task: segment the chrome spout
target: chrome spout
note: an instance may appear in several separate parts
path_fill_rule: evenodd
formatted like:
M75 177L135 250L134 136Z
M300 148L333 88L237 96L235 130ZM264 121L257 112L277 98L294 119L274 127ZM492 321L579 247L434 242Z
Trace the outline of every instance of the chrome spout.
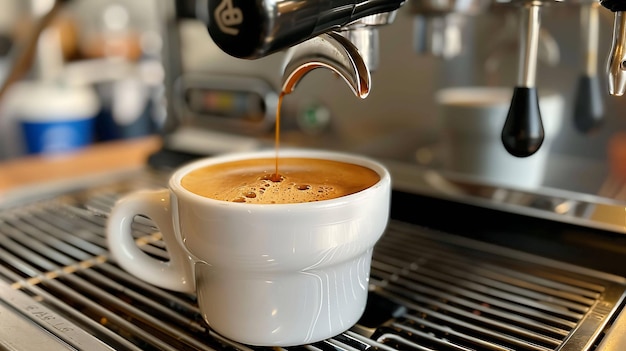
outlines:
M621 96L626 92L626 15L621 11L616 11L615 16L614 27L612 45L607 65L607 70L609 90L610 95Z
M335 32L329 32L308 40L292 47L288 50L283 71L282 86L282 92L287 94L292 92L304 75L317 68L327 68L339 75L349 86L355 95L363 99L368 96L371 85L370 71L355 45L343 36Z

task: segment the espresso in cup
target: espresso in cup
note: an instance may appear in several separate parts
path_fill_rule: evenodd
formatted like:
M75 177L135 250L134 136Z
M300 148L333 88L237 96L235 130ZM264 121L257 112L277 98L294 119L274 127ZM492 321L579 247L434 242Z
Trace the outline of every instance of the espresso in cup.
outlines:
M280 176L276 178L272 172L275 162L275 158L247 159L211 165L193 170L182 178L181 185L190 192L206 197L223 201L257 204L281 204L311 202L332 199L356 193L366 189L377 183L380 179L379 174L369 168L350 163L324 159L293 158L281 157L280 161Z

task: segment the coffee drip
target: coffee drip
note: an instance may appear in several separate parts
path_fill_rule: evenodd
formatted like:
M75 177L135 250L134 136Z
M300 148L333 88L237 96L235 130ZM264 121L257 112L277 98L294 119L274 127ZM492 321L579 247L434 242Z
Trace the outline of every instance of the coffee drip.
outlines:
M336 176L336 172L345 172L345 166L340 163L334 166L339 168L325 168L326 175L321 173L316 175L313 172L307 176L298 175L300 181L286 185L280 184L287 178L281 173L280 162L280 125L282 104L285 96L293 92L295 88L303 77L316 68L326 68L340 75L357 97L364 98L370 93L370 72L363 58L355 46L347 39L336 33L326 33L298 45L290 49L284 70L282 88L276 107L276 120L274 140L275 155L274 160L274 172L269 174L256 173L261 175L250 182L261 182L258 187L248 189L229 201L238 202L255 202L260 192L265 193L269 189L278 190L287 193L292 193L292 189L305 192L311 190L312 185L302 180L311 177L312 182L320 182L314 178ZM329 192L334 193L334 186L319 185L314 197L315 201L328 198ZM358 186L359 191L373 184L368 183L365 187ZM300 199L296 202L313 201L309 199L303 201L300 197L293 197ZM356 167L363 168L352 164L349 168Z
M282 94L290 94L302 78L311 71L317 68L328 68L343 79L357 97L364 99L369 95L371 83L370 70L356 46L346 38L335 32L329 32L308 40L289 49L286 57L282 80Z
M275 129L275 168L274 173L266 177L268 181L269 180L273 182L281 182L282 178L279 172L279 160L280 138L280 125L281 113L282 105L285 94L283 91L279 96L276 108Z
M279 96L276 111L275 142L276 158L274 174L269 177L272 182L281 182L281 178L279 170L280 126L280 113L284 97L292 92L303 77L314 69L321 68L327 68L339 75L348 85L354 94L363 99L369 95L371 75L363 57L355 46L346 38L336 33L330 32L308 40L291 48L288 53L284 70L282 85L282 90Z

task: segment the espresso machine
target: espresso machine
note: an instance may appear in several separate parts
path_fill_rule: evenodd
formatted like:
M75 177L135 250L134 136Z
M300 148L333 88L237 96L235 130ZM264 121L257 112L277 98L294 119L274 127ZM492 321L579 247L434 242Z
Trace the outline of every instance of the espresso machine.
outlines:
M624 90L626 27L622 0L308 0L219 0L153 1L160 13L165 100L168 117L162 129L163 149L151 156L145 168L118 175L89 179L47 193L39 189L14 201L0 200L0 348L11 350L99 350L271 350L244 345L222 337L203 322L194 295L163 290L137 280L119 267L110 256L103 236L106 219L116 201L131 190L163 187L171 169L189 160L221 153L272 147L278 94L287 93L281 115L281 147L313 147L358 152L378 159L389 168L393 181L391 221L374 251L366 312L354 327L326 341L285 349L324 351L385 350L463 350L606 351L626 348L626 267L626 220L623 182L610 174L603 154L607 135L622 126L618 117ZM493 182L450 170L441 162L439 128L433 96L440 88L488 82L498 66L497 80L511 89L512 99L498 145L515 161L531 159L547 149L547 115L537 103L543 89L572 89L562 132L551 146L544 183L531 187ZM133 232L143 251L167 261L167 249L149 218L136 217ZM606 69L602 67L604 52L608 53ZM580 30L580 37L572 37L572 28Z
M220 49L235 57L255 59L292 46L297 51L301 42L314 39L327 32L338 32L351 42L339 45L348 46L355 45L358 54L348 60L354 65L354 61L363 61L368 71L377 68L379 45L376 26L390 24L395 16L394 12L406 1L348 1L344 3L324 2L303 3L298 5L276 1L270 1L238 7L231 2L209 1L208 10L214 20L208 22L209 33ZM520 23L518 77L506 122L502 134L502 141L508 152L515 156L526 157L537 151L543 142L543 129L538 101L536 78L542 6L564 1L496 0L495 3L519 7ZM459 17L486 10L488 4L484 1L410 1L411 10L417 16L415 38L418 50L429 50L444 57L454 55L459 49L461 41L458 27L462 21ZM600 1L602 5L615 13L613 43L607 68L610 95L621 96L626 88L622 69L624 38L620 3L616 1ZM589 32L585 42L590 57L595 56L597 37L597 1L583 1L581 6L586 15L583 31ZM597 83L591 80L597 61L589 59L587 74L581 82L579 101L588 101L588 105L597 105ZM577 106L577 123L584 129L598 118L597 107ZM283 74L285 80L289 80L298 66L305 66L319 56L323 56L323 46L317 46L317 53L310 53L310 57L299 57L303 62L299 64L288 63ZM334 63L328 63L322 67L329 67L344 77L347 82L359 81L357 69L349 78ZM584 122L585 114L592 122Z

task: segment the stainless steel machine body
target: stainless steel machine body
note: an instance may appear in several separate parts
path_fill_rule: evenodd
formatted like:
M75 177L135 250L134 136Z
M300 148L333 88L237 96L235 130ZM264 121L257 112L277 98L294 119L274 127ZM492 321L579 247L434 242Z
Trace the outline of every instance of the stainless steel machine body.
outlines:
M371 69L378 66L378 38L368 28L390 23L389 17L381 15L396 10L404 1L393 0L335 1L317 1L299 2L270 0L252 3L229 0L212 0L207 3L209 16L207 25L213 39L222 50L235 57L256 58L290 47L329 31L341 31L356 34L346 36L359 45ZM518 71L518 77L506 122L502 131L502 141L509 154L518 157L528 157L537 152L543 143L544 131L535 83L537 68L540 28L540 10L545 5L565 0L495 0L495 2L516 5L521 8ZM458 54L460 45L459 16L483 10L485 2L471 1L448 1L442 2L422 0L412 2L412 9L416 16L417 50L434 52L443 57L450 57ZM609 78L609 92L613 95L622 95L625 88L623 82L624 58L622 54L626 40L622 37L625 32L621 18L623 3L618 1L604 0L601 4L615 12L614 39L607 71ZM590 99L596 86L590 84L583 98ZM597 120L599 116L590 116L591 123L577 122L583 128ZM592 114L596 111L584 111L577 114ZM589 26L590 37L596 32ZM585 2L585 10L589 8L589 2ZM590 12L589 16L595 16L595 12ZM586 117L577 116L578 121ZM344 77L346 81L355 80ZM589 67L596 62L590 61ZM586 41L591 44L593 38ZM584 23L594 23L590 20Z

